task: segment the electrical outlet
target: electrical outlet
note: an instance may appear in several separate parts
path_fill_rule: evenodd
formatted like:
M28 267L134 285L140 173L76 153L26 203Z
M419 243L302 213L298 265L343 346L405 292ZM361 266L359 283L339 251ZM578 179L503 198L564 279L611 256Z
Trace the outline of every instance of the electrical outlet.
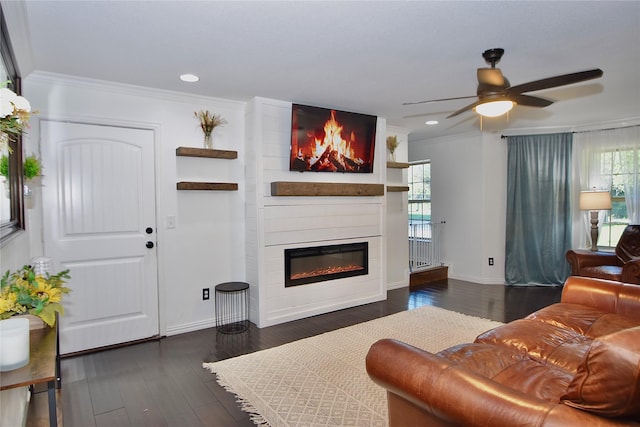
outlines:
M489 257L488 260L488 262L489 266L493 266L494 264L494 259L493 257Z
M209 300L210 296L210 289L208 288L203 288L202 293L202 299L205 300Z

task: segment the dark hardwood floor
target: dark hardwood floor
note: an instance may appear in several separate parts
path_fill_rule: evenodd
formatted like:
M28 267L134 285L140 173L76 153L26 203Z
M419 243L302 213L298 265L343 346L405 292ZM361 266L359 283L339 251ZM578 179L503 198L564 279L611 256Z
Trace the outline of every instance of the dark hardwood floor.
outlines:
M562 287L508 287L496 285L481 285L450 279L445 281L411 290L405 288L389 291L387 300L261 329L252 324L248 332L236 335L222 335L210 329L164 338L159 340L62 359L62 400L64 427L173 426L253 426L248 415L240 410L232 395L224 391L215 381L215 377L201 367L203 361L216 361L264 349L427 304L459 312L505 322L523 317L543 306L559 301Z

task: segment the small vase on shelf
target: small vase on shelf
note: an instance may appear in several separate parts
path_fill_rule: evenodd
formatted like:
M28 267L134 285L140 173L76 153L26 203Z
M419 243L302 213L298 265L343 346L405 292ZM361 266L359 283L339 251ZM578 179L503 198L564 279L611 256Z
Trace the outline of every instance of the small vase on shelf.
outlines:
M204 148L207 149L213 149L212 133L205 133L204 138Z
M395 152L391 151L389 153L389 161L394 162L396 161L395 154Z
M202 110L194 112L195 117L199 120L201 128L204 134L204 145L205 149L213 149L212 137L212 133L215 128L220 126L224 126L227 122L221 115L217 114L213 114L206 110Z

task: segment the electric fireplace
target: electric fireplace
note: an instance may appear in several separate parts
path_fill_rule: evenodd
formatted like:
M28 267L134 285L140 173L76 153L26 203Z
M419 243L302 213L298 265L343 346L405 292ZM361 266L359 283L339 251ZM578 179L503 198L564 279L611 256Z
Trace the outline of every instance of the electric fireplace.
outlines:
M285 287L289 287L336 279L368 274L368 242L322 246L289 249L285 249Z

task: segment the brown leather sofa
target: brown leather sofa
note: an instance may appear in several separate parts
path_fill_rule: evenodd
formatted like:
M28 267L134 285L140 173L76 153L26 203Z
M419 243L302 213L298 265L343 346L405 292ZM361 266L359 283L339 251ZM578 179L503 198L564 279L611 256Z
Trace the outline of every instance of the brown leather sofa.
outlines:
M566 254L566 258L571 267L571 275L599 278L609 280L621 281L628 283L640 284L640 225L628 225L623 232L619 241L615 249L615 253L611 252L594 251L586 250L569 250Z
M572 276L567 279L560 302L544 308L523 319L514 321L479 335L473 343L461 344L434 354L391 339L380 340L371 347L366 358L367 370L371 379L387 390L390 427L413 426L640 426L640 286L598 279Z

